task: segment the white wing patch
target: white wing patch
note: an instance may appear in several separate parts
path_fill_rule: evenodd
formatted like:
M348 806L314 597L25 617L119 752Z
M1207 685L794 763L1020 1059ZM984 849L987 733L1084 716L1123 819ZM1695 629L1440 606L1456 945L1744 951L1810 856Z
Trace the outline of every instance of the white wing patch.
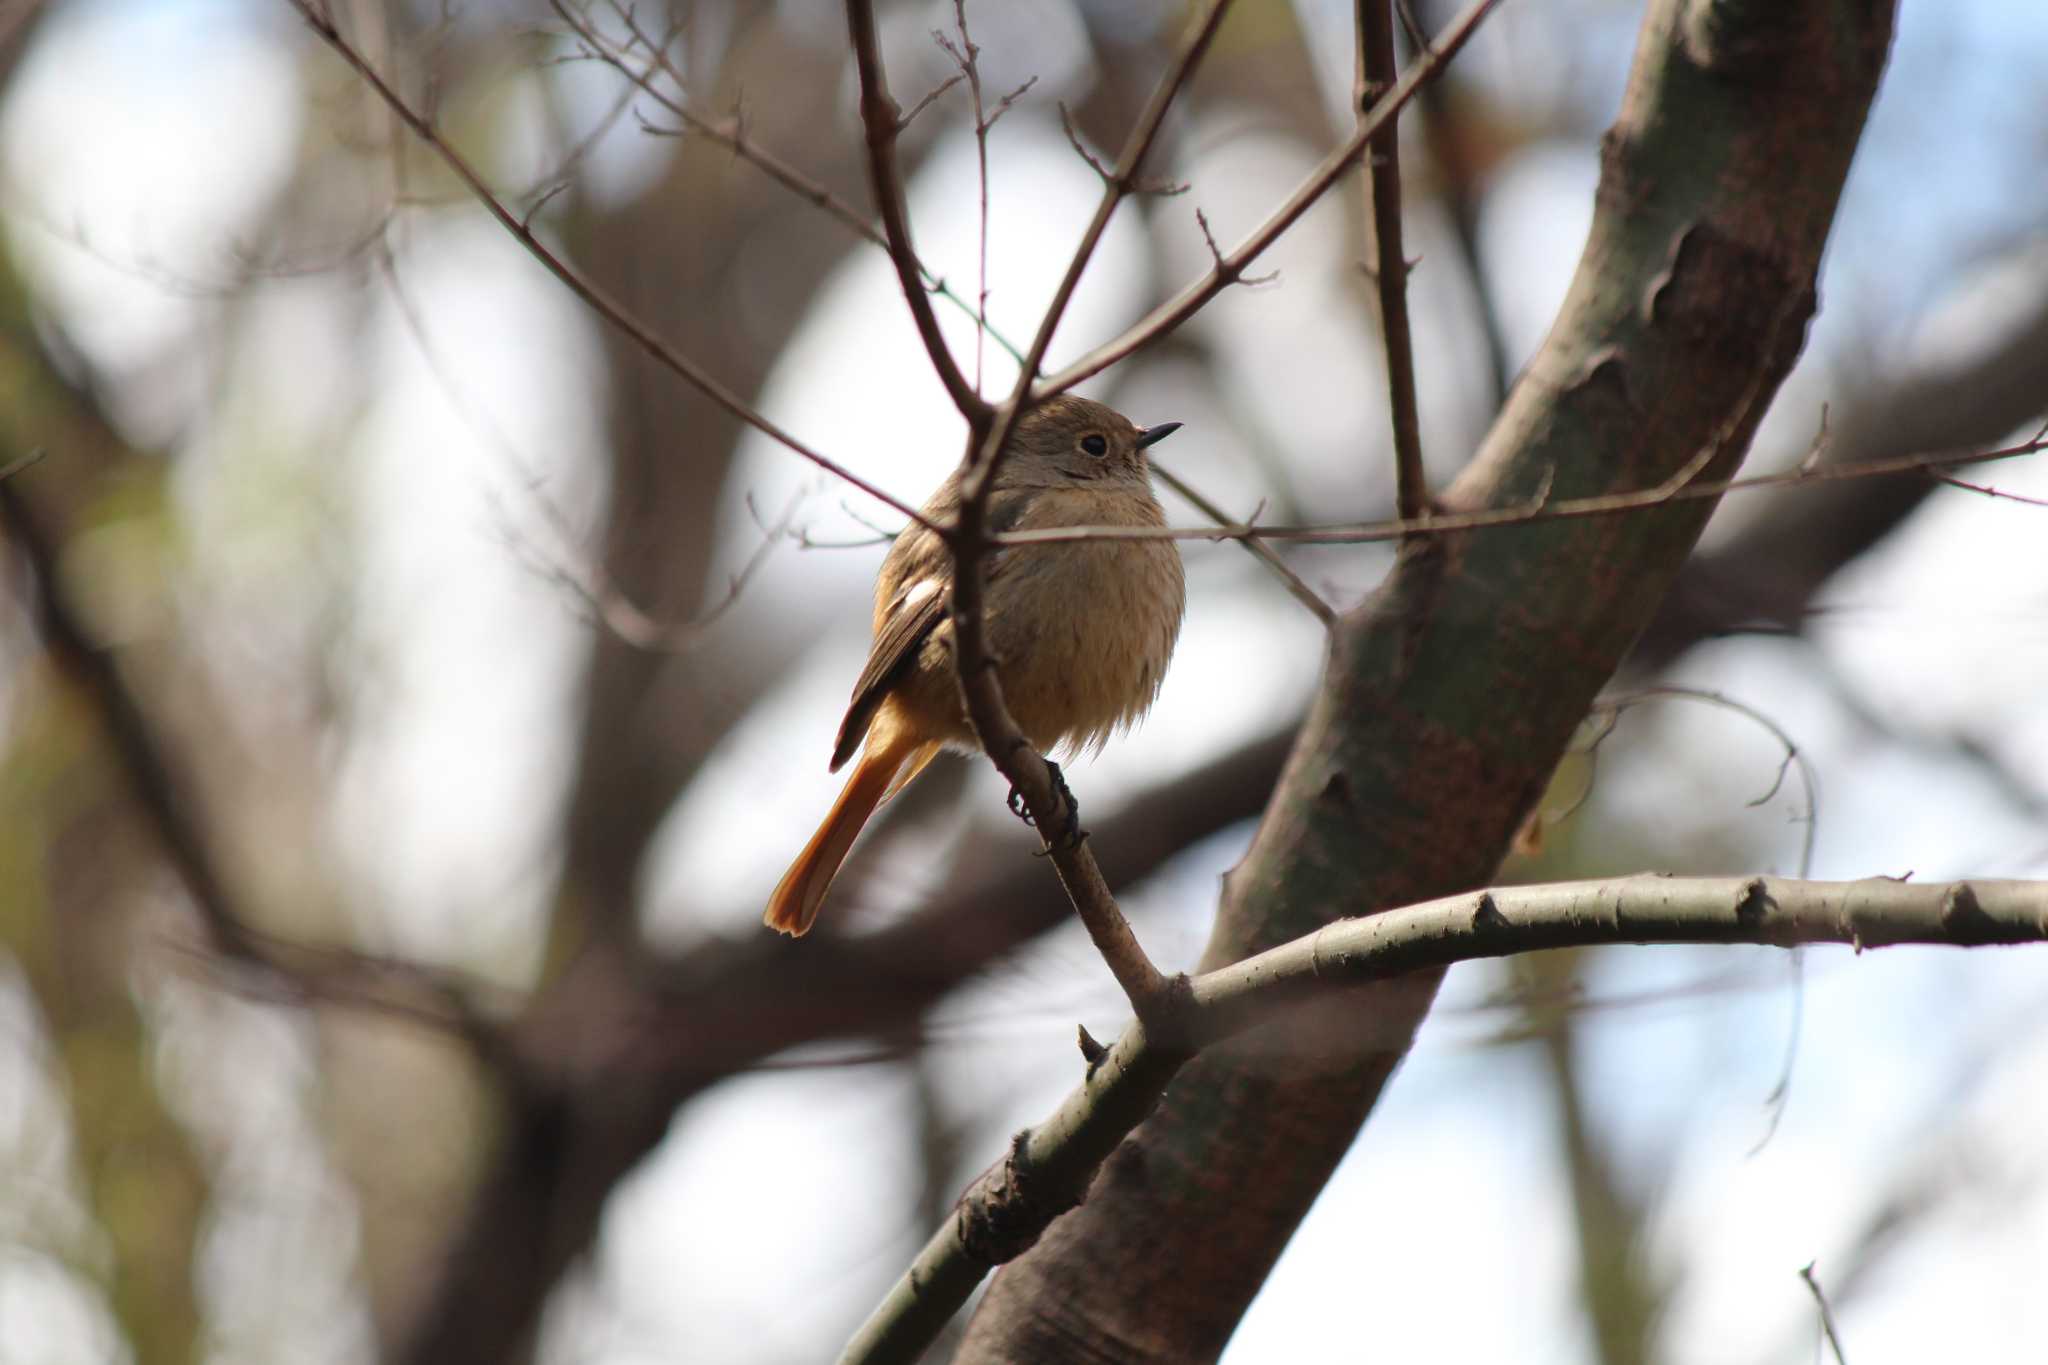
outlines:
M943 585L938 578L925 578L907 586L899 595L891 611L892 615L912 609L939 592Z

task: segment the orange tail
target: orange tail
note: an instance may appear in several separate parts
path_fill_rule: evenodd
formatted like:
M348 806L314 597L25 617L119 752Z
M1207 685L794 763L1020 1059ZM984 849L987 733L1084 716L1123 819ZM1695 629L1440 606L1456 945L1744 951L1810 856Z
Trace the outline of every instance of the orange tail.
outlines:
M938 744L874 742L882 737L871 733L870 742L828 815L773 892L762 920L767 926L793 937L804 935L812 926L829 887L862 828L880 804L914 777L938 751Z

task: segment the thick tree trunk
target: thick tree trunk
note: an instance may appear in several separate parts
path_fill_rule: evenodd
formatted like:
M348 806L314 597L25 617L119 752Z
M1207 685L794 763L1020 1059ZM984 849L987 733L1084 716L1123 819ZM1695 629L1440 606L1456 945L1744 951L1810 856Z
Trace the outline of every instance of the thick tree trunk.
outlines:
M1659 1L1651 5L1621 113L1606 139L1596 216L1578 273L1556 325L1473 463L1443 498L1455 510L1650 488L1689 469L1708 480L1730 474L1803 342L1822 247L1890 42L1894 6L1881 0ZM1319 694L1249 854L1228 880L1206 967L1291 938L1339 915L1389 907L1485 884L1593 697L1656 609L1713 507L1704 499L1622 516L1538 524L1410 545L1384 588L1340 625ZM999 1275L970 1327L960 1361L1213 1359L1398 1064L1436 981L1406 981L1205 1058L1180 1075L1160 1109L1105 1167L1086 1203Z

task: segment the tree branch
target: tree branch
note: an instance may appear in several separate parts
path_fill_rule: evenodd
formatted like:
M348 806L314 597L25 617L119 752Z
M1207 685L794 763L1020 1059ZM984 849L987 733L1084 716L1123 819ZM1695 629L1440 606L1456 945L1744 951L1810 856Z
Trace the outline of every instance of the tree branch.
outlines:
M1441 43L1424 53L1342 145L1323 159L1291 196L1236 249L1226 254L1207 274L1158 307L1130 329L1037 385L1034 394L1041 397L1071 389L1183 324L1233 281L1322 197L1356 162L1379 127L1394 118L1457 53L1501 0L1475 0L1450 27Z
M1852 482L1777 501L1742 524L1730 539L1695 556L1636 649L1632 663L1647 672L1703 637L1741 628L1798 631L1815 594L1834 573L1890 533L1934 491L1934 484L1908 479L1875 483ZM2048 393L2048 281L2043 281L2024 319L1978 354L1960 360L1944 358L1901 374L1878 377L1861 386L1862 392L1834 405L1835 425L1820 467L1851 470L1925 452L1992 444L2042 414Z
M632 49L612 42L567 0L550 0L557 14L600 60L611 66L691 132L725 148L798 198L809 203L876 248L888 253L888 239L882 231L839 195L748 135L744 120L738 116L714 120L686 104L687 89L681 72L667 54L667 43L659 41L642 26L633 7L613 1L612 8L633 42L648 51L655 68L675 84L677 95L671 96L654 81L649 71L634 68L626 59ZM920 263L920 277L925 288L972 318L977 309ZM1022 352L982 318L987 334L1021 363ZM925 97L929 102L962 78L955 76ZM919 110L915 108L902 119L906 126ZM677 130L648 128L652 133L667 134Z
M1298 601L1320 620L1326 629L1334 626L1338 617L1335 609L1288 565L1270 545L1255 537L1243 537L1238 540L1253 556L1268 567ZM1233 523L1223 509L1155 460L1150 467L1153 475L1219 525L1226 527Z
M1413 350L1406 287L1409 266L1404 252L1397 113L1381 119L1369 139L1367 197L1372 219L1376 261L1373 270L1383 334L1395 457L1397 514L1401 520L1418 520L1426 514L1430 502L1421 454ZM1355 18L1358 51L1354 99L1361 124L1371 117L1374 102L1393 87L1396 73L1391 0L1357 0Z
M1420 519L1295 526L1246 524L1200 527L1072 526L1000 533L990 538L997 547L1099 540L1175 539L1201 541L1262 540L1304 544L1349 544L1379 542L1609 517L1722 497L1726 494L1774 489L1789 490L1943 470L1968 465L2022 458L2048 451L2048 433L1993 451L1944 451L1862 461L1855 464L1817 464L1775 474L1690 481L1675 485L1669 480L1641 490L1552 500L1547 489L1516 505L1468 512L1431 513Z
M959 411L972 426L986 422L990 406L972 387L949 350L920 279L922 272L912 241L904 185L894 150L902 127L900 109L887 91L871 0L847 0L847 17L860 85L860 115L864 130L868 179L903 294L934 370Z
M1337 922L1267 952L1193 978L1184 1026L1197 1050L1233 1038L1312 1001L1338 1001L1360 984L1460 962L1547 949L1618 944L1846 944L1858 951L1909 944L1967 947L2048 942L2048 882L1985 881L1917 885L1883 877L1853 882L1812 882L1771 877L1677 878L1648 874L1628 878L1495 889ZM1162 1051L1133 1028L1090 1069L1086 1079L1041 1126L1018 1134L1005 1158L978 1179L840 1357L842 1365L913 1361L993 1266L1023 1254L1055 1219L1081 1202L1097 1168L1151 1110L1189 1055Z
M342 34L317 0L288 0L318 36L343 60L406 127L444 163L484 209L538 261L607 322L626 336L655 362L689 383L732 417L751 426L818 466L922 525L930 526L920 511L804 443L757 411L740 395L657 334L654 330L577 268L540 241L522 215L515 214L486 184L477 170L439 134L429 117L410 106Z

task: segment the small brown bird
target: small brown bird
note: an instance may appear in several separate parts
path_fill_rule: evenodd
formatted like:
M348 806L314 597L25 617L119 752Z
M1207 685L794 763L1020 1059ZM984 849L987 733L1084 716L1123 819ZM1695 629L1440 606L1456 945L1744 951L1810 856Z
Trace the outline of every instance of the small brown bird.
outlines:
M1096 747L1144 713L1155 699L1178 635L1186 593L1177 545L1168 539L1086 541L1001 549L987 561L986 632L1008 709L1025 735L1042 752L1061 746L1070 752ZM944 746L975 746L955 675L950 607L953 555L941 538L915 524L898 536L878 575L871 649L837 736L830 769L837 771L866 740L859 762L827 817L777 886L763 915L766 925L795 937L809 930L836 872L874 809L909 783ZM1016 425L988 505L991 532L1080 525L1162 526L1165 517L1149 483L1145 449L1180 427L1174 422L1142 429L1100 402L1059 395L1027 413ZM941 526L955 519L961 498L957 471L921 509Z

